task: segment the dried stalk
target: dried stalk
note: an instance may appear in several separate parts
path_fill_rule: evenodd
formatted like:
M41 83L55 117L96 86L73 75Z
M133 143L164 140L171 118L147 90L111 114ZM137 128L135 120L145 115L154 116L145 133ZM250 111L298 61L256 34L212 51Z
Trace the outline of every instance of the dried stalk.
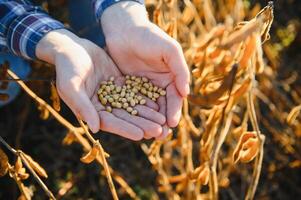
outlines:
M100 148L100 157L102 162L103 168L104 166L105 175L106 175L109 186L110 189L114 200L118 200L119 199L113 182L112 179L109 167L108 166L108 162L107 164L105 153L101 144L99 144ZM82 128L84 129L85 133L89 139L93 144L99 143L99 141L95 140L89 132L89 131L85 125L82 120L78 120Z
M56 120L68 129L69 129L71 133L75 136L78 141L83 147L84 150L87 151L91 150L91 146L87 140L82 136L82 133L84 133L84 129L82 128L78 128L74 126L64 118L56 111L42 99L35 94L25 83L20 80L17 82L27 94L46 109L54 116ZM131 187L127 185L126 181L123 180L121 187L126 186L125 191L129 191L131 192L130 196L134 196L131 194L135 193L132 189L128 189ZM19 77L14 73L10 70L8 68L8 74L11 78L15 79L19 79ZM96 159L98 163L102 165L103 166L102 158L99 155ZM114 170L110 167L108 166L110 173L114 173ZM120 178L122 177L119 177L119 181L116 182L120 183Z
M256 112L254 104L254 98L252 90L253 87L255 82L254 67L254 63L252 58L251 62L251 66L249 68L249 74L251 78L252 82L252 87L249 91L247 95L247 101L248 111L253 129L256 131L259 142L260 150L257 155L255 160L253 173L252 177L251 182L246 195L245 200L253 200L255 195L261 172L264 150L264 146L265 136L261 134L258 123L256 115Z
M56 199L53 194L48 188L45 184L36 173L34 169L30 166L27 160L26 156L24 156L24 153L20 150L16 150L13 148L7 143L6 143L4 139L0 136L0 142L9 150L16 156L20 157L22 161L29 170L33 176L34 178L41 187L45 192L49 198L54 200ZM16 177L13 177L16 182L17 182L19 188L20 188L19 181L16 181L17 180Z

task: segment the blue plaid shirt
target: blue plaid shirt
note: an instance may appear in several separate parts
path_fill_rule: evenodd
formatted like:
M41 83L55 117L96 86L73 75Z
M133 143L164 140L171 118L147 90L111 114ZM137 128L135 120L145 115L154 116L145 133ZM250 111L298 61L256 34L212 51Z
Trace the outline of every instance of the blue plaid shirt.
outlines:
M39 6L35 6L30 2L26 0L0 0L0 51L5 51L9 50L16 55L21 56L27 59L36 59L35 50L37 44L45 34L53 30L59 29L63 29L64 25L60 22L52 18L44 11ZM92 0L93 9L97 20L99 20L101 16L105 9L112 5L121 1L130 1L128 0ZM129 0L139 2L143 4L145 0Z

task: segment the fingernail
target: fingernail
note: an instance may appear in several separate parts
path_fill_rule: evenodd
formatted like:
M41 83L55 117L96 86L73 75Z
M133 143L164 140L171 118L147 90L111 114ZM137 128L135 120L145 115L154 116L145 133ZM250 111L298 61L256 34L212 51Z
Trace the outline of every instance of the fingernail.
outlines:
M189 84L186 84L185 88L186 96L190 93L190 88Z
M96 126L89 122L87 122L89 129L94 133L98 132L97 128L96 127Z

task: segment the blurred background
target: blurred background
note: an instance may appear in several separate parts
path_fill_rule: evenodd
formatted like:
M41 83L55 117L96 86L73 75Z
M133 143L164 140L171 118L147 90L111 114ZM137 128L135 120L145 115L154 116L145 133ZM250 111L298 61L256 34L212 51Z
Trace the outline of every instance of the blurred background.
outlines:
M62 145L62 141L68 131L63 127L51 116L45 120L41 119L37 105L22 91L11 103L0 108L0 134L9 144L17 149L19 148L30 155L44 167L48 173L49 178L45 180L46 185L60 198L65 199L112 199L105 177L99 175L100 167L94 163L85 165L78 160L83 155L82 148L77 144L66 146ZM270 130L265 130L266 139L263 168L255 199L295 199L301 196L301 130L296 130L296 135L283 138ZM271 40L266 44L271 46L273 50L274 60L268 60L277 72L275 82L281 82L296 73L296 78L288 91L278 87L283 98L280 102L291 104L286 100L292 90L301 95L301 79L298 75L300 71L301 47L300 21L301 13L301 0L275 0L274 4L275 8L274 12L275 18L271 30ZM157 175L141 148L139 142L132 142L107 133L100 133L94 136L99 138L104 148L111 156L108 162L116 171L120 173L141 199L167 198L157 190ZM57 1L51 0L46 2L39 2L56 18L72 25L72 16L69 11L76 9L69 6L74 2L61 0ZM243 199L246 186L242 179L243 173L231 173L231 188L221 188L220 199ZM14 181L8 175L0 178L0 200L18 199L19 191ZM31 62L31 78L42 77L46 79L54 76L53 67L39 62ZM50 86L48 82L33 81L27 83L38 95L50 103ZM24 182L33 188L35 195L33 199L47 199L44 193L31 177ZM264 6L268 4L266 0L245 0L244 5L249 9L259 5ZM60 113L74 124L77 124L76 120L69 109L63 104ZM84 28L78 24L74 26L80 30L84 30L83 34L89 38L94 36L86 32ZM123 190L118 190L120 199L130 199ZM67 184L72 185L62 196L61 189ZM267 107L263 104L259 104L263 116ZM285 129L278 124L274 124L275 129L282 130L285 134ZM94 38L101 46L104 42L102 38ZM10 160L14 160L13 156L7 151Z

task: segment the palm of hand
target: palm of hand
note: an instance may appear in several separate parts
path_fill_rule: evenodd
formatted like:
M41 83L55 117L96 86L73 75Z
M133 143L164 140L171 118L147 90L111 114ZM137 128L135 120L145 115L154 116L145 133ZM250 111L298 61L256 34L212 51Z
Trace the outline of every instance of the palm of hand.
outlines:
M107 46L110 54L122 73L147 77L155 84L161 87L166 88L167 92L166 98L161 97L158 101L160 108L160 113L164 114L167 118L167 124L169 127L173 127L177 125L180 117L183 98L186 89L185 86L189 80L187 69L185 69L186 65L179 45L154 24L149 23L149 27L136 27L132 28L130 33L131 37L126 36L122 37L119 35L107 37ZM162 137L166 136L166 125L165 128L165 132ZM179 75L183 71L185 72Z

